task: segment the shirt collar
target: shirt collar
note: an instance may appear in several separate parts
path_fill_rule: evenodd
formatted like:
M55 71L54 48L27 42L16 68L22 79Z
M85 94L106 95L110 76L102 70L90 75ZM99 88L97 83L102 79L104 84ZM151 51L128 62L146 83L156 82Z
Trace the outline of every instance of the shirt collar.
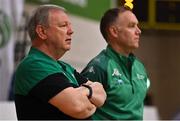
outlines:
M130 62L133 63L135 59L135 57L133 53L130 53L128 57L125 56L119 53L118 53L114 50L113 49L109 44L106 49L107 54L111 57L115 59L116 61L120 61L119 60L123 62L124 63L128 63L128 61L132 61Z
M29 53L29 55L34 54L34 53L41 57L43 57L49 60L57 62L57 61L52 58L43 52L38 49L34 47L31 47Z
M29 55L34 54L35 54L39 57L40 57L44 58L52 62L57 64L59 67L59 65L65 70L66 70L66 66L63 62L59 60L55 60L43 52L38 49L34 47L31 47L29 53Z

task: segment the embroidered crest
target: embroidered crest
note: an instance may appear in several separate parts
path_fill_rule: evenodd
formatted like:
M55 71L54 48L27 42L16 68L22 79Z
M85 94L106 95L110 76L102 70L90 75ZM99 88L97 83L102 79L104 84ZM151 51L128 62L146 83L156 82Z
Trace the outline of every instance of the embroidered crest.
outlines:
M146 77L145 76L141 74L137 74L137 78L141 80L142 80Z
M118 84L122 84L123 82L123 80L122 79L118 79L117 82Z
M95 67L91 66L88 71L91 73L95 73L94 68Z
M116 67L113 71L112 76L121 76L121 75Z

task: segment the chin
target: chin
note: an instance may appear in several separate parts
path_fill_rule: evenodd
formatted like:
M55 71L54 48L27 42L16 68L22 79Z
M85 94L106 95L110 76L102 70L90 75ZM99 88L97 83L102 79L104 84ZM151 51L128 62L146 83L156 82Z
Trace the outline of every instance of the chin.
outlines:
M65 50L68 51L71 49L71 48L70 47Z
M70 50L72 48L70 47L72 46L69 45L65 46L66 51L67 50Z
M139 44L138 46L133 46L132 49L134 50L138 48L139 48Z
M139 43L135 44L134 48L139 48L139 44L137 44Z

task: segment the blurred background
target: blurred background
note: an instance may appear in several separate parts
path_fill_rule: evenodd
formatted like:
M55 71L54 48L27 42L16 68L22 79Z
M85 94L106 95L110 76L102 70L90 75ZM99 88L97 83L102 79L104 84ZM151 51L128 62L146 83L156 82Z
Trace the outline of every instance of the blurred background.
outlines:
M82 70L91 58L92 58L103 49L106 48L106 43L99 30L99 23L101 17L106 10L113 7L117 7L124 4L126 0L0 0L0 120L7 119L13 120L16 119L15 108L14 106L13 87L14 72L18 63L26 54L31 46L29 38L26 31L26 24L33 10L40 4L53 3L65 7L69 13L73 26L75 32L73 36L72 49L68 52L65 55L62 59L75 67L78 71ZM180 119L180 42L180 0L134 0L133 3L134 6L133 11L136 15L140 23L140 26L142 33L140 40L140 47L135 53L144 63L147 69L151 82L151 86L145 100L144 120L152 120L165 119L167 120Z

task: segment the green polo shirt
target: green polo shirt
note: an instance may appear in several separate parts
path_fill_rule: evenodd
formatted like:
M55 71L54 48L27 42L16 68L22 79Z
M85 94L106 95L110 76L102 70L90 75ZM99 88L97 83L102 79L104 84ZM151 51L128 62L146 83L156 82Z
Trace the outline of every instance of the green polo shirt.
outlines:
M82 72L82 75L93 81L98 81L102 83L105 89L107 94L107 98L104 105L100 108L99 107L93 116L93 119L98 120L142 120L143 118L143 104L149 85L149 79L148 79L146 71L142 63L132 54L129 55L129 57L124 56L115 52L110 46L107 46L107 48L101 52L101 53L91 60Z
M87 79L83 78L79 73L75 71L75 69L68 64L64 62L60 61L57 61L53 59L44 53L35 48L32 47L27 55L18 66L17 71L16 69L15 86L15 101L18 120L50 120L54 119L58 120L67 119L75 119L60 111L60 110L49 103L48 103L50 99L59 93L63 90L68 87L75 87L73 88L79 87L80 84L87 82Z

